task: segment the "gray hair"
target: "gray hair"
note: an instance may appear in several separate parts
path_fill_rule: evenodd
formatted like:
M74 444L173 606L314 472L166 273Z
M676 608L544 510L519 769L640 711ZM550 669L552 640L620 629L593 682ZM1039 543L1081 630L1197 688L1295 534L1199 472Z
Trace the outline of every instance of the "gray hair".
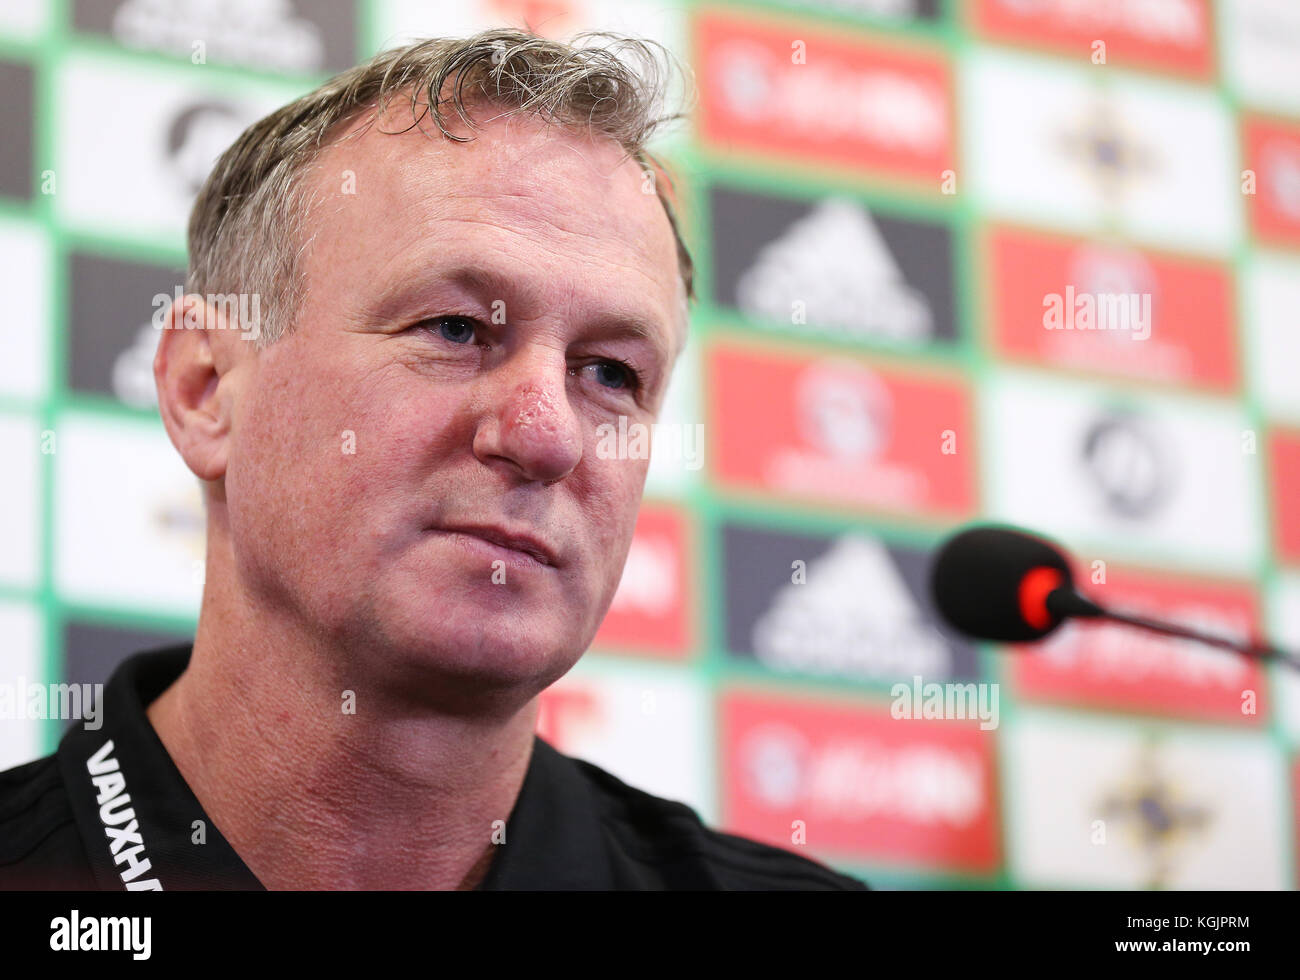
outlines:
M305 290L300 264L307 216L314 203L306 177L322 151L335 141L335 130L372 108L378 120L395 94L409 93L413 115L412 129L429 113L443 136L460 143L469 139L448 132L443 107L447 100L470 129L480 128L466 112L465 98L505 107L508 114L530 114L573 130L612 138L650 174L675 236L685 306L695 297L693 263L681 235L669 192L670 176L645 145L662 124L686 117L684 111L660 115L669 72L680 63L658 42L595 31L577 35L568 43L548 39L517 29L491 29L464 39L434 38L389 50L324 82L319 88L255 122L221 155L196 198L189 220L187 294L247 293L259 295L258 349L269 346L291 329ZM607 41L604 46L578 44L589 38ZM448 78L452 84L449 100L441 95Z

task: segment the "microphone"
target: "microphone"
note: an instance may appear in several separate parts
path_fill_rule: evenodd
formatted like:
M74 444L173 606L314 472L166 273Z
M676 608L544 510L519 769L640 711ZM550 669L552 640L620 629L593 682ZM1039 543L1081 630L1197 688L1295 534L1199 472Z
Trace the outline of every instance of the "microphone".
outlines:
M1044 639L1069 618L1109 620L1170 636L1194 640L1260 660L1276 659L1300 670L1300 658L1271 645L1239 641L1166 622L1107 609L1076 591L1069 560L1058 546L1041 537L1005 527L975 526L958 532L939 549L932 564L930 586L935 607L954 629L974 639L1010 643L1027 643Z

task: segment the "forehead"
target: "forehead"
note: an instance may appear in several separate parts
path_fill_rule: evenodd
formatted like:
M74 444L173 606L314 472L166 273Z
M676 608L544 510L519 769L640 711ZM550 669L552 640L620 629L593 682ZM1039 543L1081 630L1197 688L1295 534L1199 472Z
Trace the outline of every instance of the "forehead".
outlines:
M312 289L324 264L365 268L374 286L386 275L408 275L411 265L432 270L439 256L481 256L514 269L520 276L573 287L573 291L621 292L659 308L654 313L678 333L684 300L674 236L652 182L616 142L483 106L471 110L479 130L470 130L449 109L445 121L454 134L473 137L464 143L446 139L427 116L412 127L409 101L398 98L386 116L371 123L369 115L355 121L319 156L311 179L316 181L306 265Z

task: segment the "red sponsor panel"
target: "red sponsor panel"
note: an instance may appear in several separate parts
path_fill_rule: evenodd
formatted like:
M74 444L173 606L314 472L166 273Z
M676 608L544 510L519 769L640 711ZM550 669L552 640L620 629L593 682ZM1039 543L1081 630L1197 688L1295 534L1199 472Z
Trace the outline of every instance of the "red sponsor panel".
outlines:
M1228 270L1219 263L996 226L985 234L995 344L1007 356L1045 364L1177 384L1193 384L1221 391L1235 391L1239 383L1239 360L1235 337L1233 288Z
M689 575L688 542L685 518L681 511L664 506L644 505L641 509L620 584L606 616L593 641L592 647L604 649L628 649L659 654L673 658L684 658L689 648Z
M1260 724L1267 715L1265 672L1255 663L1233 653L1117 624L1079 622L1067 626L1042 643L1020 648L1011 663L1017 691L1027 697L1217 721ZM1113 608L1245 640L1258 637L1259 609L1255 590L1247 584L1204 581L1108 567L1104 586L1092 586L1089 593Z
M1270 436L1269 445L1274 529L1277 553L1282 560L1292 563L1300 562L1300 433L1276 431Z
M1288 246L1300 246L1300 124L1258 119L1245 119L1243 123L1243 143L1247 167L1254 175L1254 192L1246 194L1253 233L1262 241Z
M536 733L560 751L565 753L579 738L579 732L589 728L601 726L605 721L602 703L597 693L592 689L570 683L566 685L555 685L543 691L539 697Z
M870 862L915 863L976 874L994 872L999 862L995 794L993 731L981 731L978 719L944 720L892 718L889 705L850 707L837 702L817 702L732 691L721 698L720 719L723 759L723 825L727 831L796 851ZM807 838L802 846L791 838L802 828Z
M968 516L976 507L974 461L977 455L970 395L963 382L910 373L845 356L821 357L716 344L709 353L707 367L714 472L718 483L737 489L761 491L821 502L947 518Z
M1206 78L1213 72L1213 24L1209 0L1016 0L973 0L971 19L976 29L987 37L1052 49L1090 63L1130 65Z
M821 30L806 22L776 22L728 12L710 11L696 17L696 73L700 83L699 129L702 140L712 149L762 155L788 162L841 167L930 183L938 190L945 171L954 168L954 118L951 73L946 55L940 50L888 39Z

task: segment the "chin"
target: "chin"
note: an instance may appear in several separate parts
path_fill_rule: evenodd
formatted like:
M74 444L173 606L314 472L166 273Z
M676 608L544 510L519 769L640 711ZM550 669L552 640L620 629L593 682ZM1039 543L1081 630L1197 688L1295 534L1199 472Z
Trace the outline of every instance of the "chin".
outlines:
M388 641L384 644L399 662L397 673L409 679L420 675L431 682L500 691L520 691L530 698L564 675L583 654L591 637L574 630L573 618L562 604L535 605L516 600L485 603L458 601L393 611L382 629Z

